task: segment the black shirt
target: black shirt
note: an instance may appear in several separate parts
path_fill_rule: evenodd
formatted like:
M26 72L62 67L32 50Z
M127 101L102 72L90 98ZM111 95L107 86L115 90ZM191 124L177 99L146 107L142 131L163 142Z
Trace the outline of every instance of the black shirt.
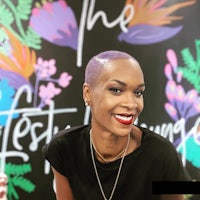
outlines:
M143 132L142 139L140 147L125 157L119 179L112 200L155 200L159 199L159 195L152 195L152 181L178 181L187 180L187 178L184 169L174 146L166 139L155 133L143 128L139 127ZM43 147L43 153L45 157L57 171L68 178L75 200L103 200L102 195L97 180L92 162L89 137L89 131L91 127L88 125L86 126L80 126L69 129L62 130L52 138L51 142ZM121 159L106 164L99 162L95 157L95 161L103 189L108 200L118 172Z

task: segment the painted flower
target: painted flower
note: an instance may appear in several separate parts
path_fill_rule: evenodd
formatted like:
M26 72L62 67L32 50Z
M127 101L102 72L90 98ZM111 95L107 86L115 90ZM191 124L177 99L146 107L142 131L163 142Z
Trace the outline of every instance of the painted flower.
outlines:
M35 72L38 77L42 79L46 79L50 77L56 73L57 69L55 65L55 59L50 59L49 61L45 60L44 60L40 57L39 56L37 64L35 64Z
M65 88L69 85L71 80L72 80L72 76L67 73L68 72L64 72L60 75L60 79L59 77L58 82L59 86L63 87L64 88Z
M61 88L56 88L55 85L65 88L69 85L71 80L72 80L72 76L70 75L66 72L61 73L59 78L53 76L55 76L57 72L56 60L55 59L45 60L43 60L40 56L37 61L37 64L35 64L35 72L36 78L35 82L34 95L33 105L34 107L38 106L38 93L41 98L41 100L39 106L40 107L42 107L49 104L53 97L61 93ZM46 82L47 82L47 86L39 84Z
M200 112L200 96L198 96L198 91L194 88L187 91L184 88L181 83L184 77L180 69L175 51L171 49L169 49L166 54L168 62L165 66L164 71L166 78L168 79L165 90L168 101L165 104L165 109L168 114L174 121L178 121L182 118L186 124L190 118L194 117L198 117ZM176 139L177 140L172 143L177 147L177 151L181 154L184 162L187 160L193 164L194 166L199 167L200 165L199 153L200 151L200 145L199 147L200 141L199 128L197 128L197 131L192 128L191 131L187 131L185 126L184 136L187 139L183 140L181 137ZM184 61L188 60L188 56L187 58L183 59ZM191 62L186 62L189 63Z
M26 46L21 43L11 32L4 28L3 29L7 35L8 38L1 44L1 47L5 50L1 52L0 53L0 79L1 79L6 77L8 79L9 83L13 88L17 89L23 85L29 85L32 90L32 86L29 80L30 76L33 74L36 57L35 51L31 50Z
M171 80L170 82L169 80L166 86L166 93L167 99L170 101L165 104L165 109L170 116L174 121L176 121L182 118L183 118L186 120L200 113L200 98L198 95L197 91L194 89L192 89L187 92L185 92L185 89L179 83L178 85L174 82L176 81Z
M61 89L60 88L56 88L54 84L55 83L50 82L46 85L48 86L42 85L39 87L39 95L41 99L40 107L43 107L45 105L49 105L52 99L55 96L61 93Z
M167 50L166 56L168 60L168 62L165 66L164 70L165 76L169 79L167 80L171 80L175 79L176 81L176 82L180 83L182 79L182 72L180 71L178 71L178 62L176 54L174 50L172 49L168 49L170 50Z
M176 121L182 118L186 120L200 113L200 97L198 96L198 92L194 89L192 89L186 92L182 85L181 84L182 78L182 74L183 73L178 70L178 63L176 53L171 49L169 49L166 54L168 61L168 62L165 66L164 71L166 78L167 76L168 81L166 85L165 91L168 101L165 105L165 109L170 116L174 121Z
M138 44L142 45L147 44L152 44L164 41L178 34L182 30L183 26L181 25L175 27L165 26L170 24L174 21L180 20L184 17L178 16L171 16L171 14L180 9L186 7L193 5L197 1L191 0L178 3L168 6L162 6L168 1L164 0L156 0L152 1L142 0L126 0L126 5L133 5L134 10L133 12L133 16L128 25L128 31L120 33L118 37L118 41L124 41L131 44ZM126 16L129 17L130 11L129 9Z
M46 40L50 42L59 46L68 46L76 50L77 48L78 28L75 16L73 11L67 4L64 0L60 0L53 2L43 1L43 6L39 7L35 7L32 11L32 15L30 18L30 27L39 35Z

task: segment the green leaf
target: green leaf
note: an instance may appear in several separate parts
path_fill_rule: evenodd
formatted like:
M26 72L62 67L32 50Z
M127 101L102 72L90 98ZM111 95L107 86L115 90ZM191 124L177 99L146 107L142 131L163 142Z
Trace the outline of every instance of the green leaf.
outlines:
M18 199L19 199L19 196L11 180L10 182L9 180L8 185L8 195L7 193L8 197L9 200L13 199L12 197L14 197L14 199Z
M10 10L6 8L6 6L4 4L0 3L0 23L4 25L4 26L11 25L13 23L14 19L12 12L10 12Z
M12 182L13 180L13 185L20 187L20 188L29 193L33 192L35 190L35 186L32 182L27 179L20 176L15 176L14 178L13 176Z
M25 38L24 38L26 45L34 49L41 49L41 40L40 36L36 33L34 31L29 25L28 27Z
M183 77L194 86L195 89L199 92L200 92L200 57L200 40L196 40L195 43L197 55L196 57L197 59L196 61L192 55L191 51L187 48L183 49L181 52L183 61L185 65L186 66L180 66L179 65L178 70L182 72Z
M31 172L31 168L30 164L15 165L15 164L8 163L7 162L5 171L7 175L23 175L27 173Z
M24 20L28 20L29 18L30 12L31 14L32 4L32 0L18 0L18 4L16 8L17 14L20 19Z
M181 51L181 52L183 60L186 66L192 71L192 70L196 70L197 68L196 69L196 64L197 64L192 55L190 50L187 48L186 48Z
M9 200L15 199L19 199L19 196L17 192L16 187L19 187L26 192L30 193L34 191L36 186L29 180L24 177L23 176L23 175L32 171L31 166L30 164L26 164L18 165L10 163L7 163L5 167L5 173L7 174L8 178L8 194Z

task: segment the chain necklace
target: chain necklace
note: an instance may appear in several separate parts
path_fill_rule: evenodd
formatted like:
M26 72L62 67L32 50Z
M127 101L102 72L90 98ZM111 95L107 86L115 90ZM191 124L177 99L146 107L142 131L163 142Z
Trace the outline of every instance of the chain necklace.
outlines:
M98 173L94 157L94 153L92 147L93 146L94 148L94 144L92 144L92 140L91 131L90 132L90 146L91 154L93 165L95 172L96 176L101 192L104 199L105 200L111 200L112 198L117 185L121 171L124 159L129 145L130 139L130 134L128 135L128 139L127 144L122 157L119 167L117 175L115 180L114 185L112 189L110 197L107 199L103 190L103 189Z
M94 144L94 143L91 136L91 141L94 149L95 151L102 160L106 163L112 162L116 160L125 152L126 148L126 147L118 154L114 157L112 159L108 159L104 158L102 154L99 152Z

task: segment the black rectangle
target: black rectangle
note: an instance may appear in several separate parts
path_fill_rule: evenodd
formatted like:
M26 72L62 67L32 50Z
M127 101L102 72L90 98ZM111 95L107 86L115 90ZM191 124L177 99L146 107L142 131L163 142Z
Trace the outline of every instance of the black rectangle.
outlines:
M155 181L153 182L152 183L152 193L155 194L200 194L200 182L198 181Z

